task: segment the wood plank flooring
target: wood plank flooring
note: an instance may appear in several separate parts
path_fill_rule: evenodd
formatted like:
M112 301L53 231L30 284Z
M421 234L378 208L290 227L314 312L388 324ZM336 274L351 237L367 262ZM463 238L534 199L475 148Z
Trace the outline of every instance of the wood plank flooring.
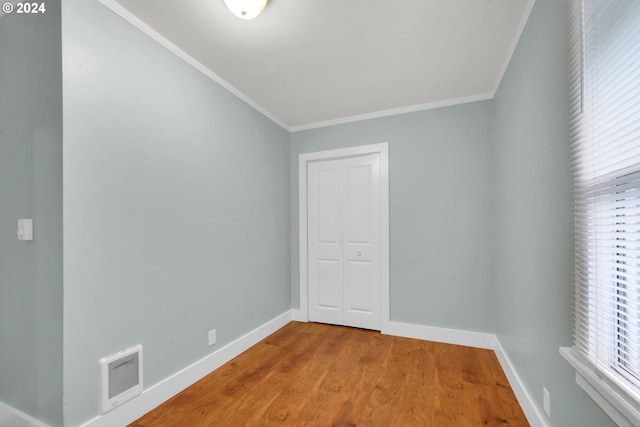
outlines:
M493 351L383 335L378 332L321 324L291 322L283 328L130 425L130 427L173 427L308 426L415 426L448 427L502 426L524 427L529 426Z

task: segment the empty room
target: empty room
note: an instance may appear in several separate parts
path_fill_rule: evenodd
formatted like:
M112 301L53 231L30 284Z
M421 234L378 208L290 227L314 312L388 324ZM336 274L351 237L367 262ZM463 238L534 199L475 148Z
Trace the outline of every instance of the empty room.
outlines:
M599 427L640 425L640 23L640 2L627 0L44 0L35 2L3 0L0 15L0 427L401 426L460 427L484 426Z

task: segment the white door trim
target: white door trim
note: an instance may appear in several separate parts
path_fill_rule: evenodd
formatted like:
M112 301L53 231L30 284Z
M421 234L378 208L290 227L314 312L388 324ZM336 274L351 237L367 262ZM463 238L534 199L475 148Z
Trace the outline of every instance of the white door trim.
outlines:
M352 157L378 153L380 157L380 205L381 259L380 268L381 284L380 288L381 292L381 330L387 330L390 322L389 307L389 167L388 142L376 144L359 146L311 153L304 153L299 155L298 175L299 201L299 290L300 302L296 320L305 321L309 320L308 297L308 267L307 262L308 258L307 207L307 166L308 162Z

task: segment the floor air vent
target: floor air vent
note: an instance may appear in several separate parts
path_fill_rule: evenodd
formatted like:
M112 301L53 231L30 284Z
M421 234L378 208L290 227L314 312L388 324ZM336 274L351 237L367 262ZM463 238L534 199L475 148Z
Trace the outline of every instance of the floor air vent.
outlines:
M142 346L138 345L99 360L100 370L100 388L101 392L100 401L100 414L105 413L141 393L143 388L142 371L143 366L142 359Z

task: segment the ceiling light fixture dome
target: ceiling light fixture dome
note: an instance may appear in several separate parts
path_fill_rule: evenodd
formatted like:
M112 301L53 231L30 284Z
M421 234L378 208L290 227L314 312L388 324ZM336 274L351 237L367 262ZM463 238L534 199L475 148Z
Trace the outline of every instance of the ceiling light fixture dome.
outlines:
M259 15L267 5L268 0L223 0L228 8L233 14L242 19L248 20L253 19Z

